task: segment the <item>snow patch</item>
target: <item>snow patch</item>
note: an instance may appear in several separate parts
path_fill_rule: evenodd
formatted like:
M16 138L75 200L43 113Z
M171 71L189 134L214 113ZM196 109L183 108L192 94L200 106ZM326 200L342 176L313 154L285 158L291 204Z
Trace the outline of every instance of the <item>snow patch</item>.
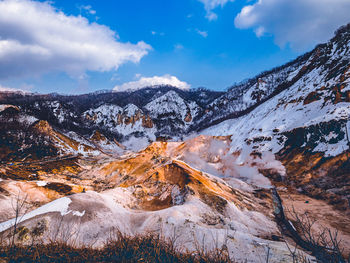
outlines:
M47 182L45 181L36 181L37 186L42 187L47 185Z
M85 215L85 210L82 212L76 211L72 211L72 214L75 216L81 217Z
M127 149L130 149L131 151L138 152L146 148L150 143L149 139L146 137L134 137L134 136L130 138L127 141L123 142L123 145L127 147Z
M17 224L34 217L40 215L52 212L58 212L63 216L71 212L69 210L68 212L69 204L72 202L70 198L66 197L64 197L53 201L34 210L28 213L17 219ZM16 223L16 219L14 218L13 218L0 224L0 232L2 232L10 228Z

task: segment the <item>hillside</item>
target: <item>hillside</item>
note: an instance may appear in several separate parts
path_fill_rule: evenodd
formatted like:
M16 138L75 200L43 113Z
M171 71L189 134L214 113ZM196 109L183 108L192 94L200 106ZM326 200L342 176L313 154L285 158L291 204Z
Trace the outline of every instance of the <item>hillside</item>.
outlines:
M350 38L349 25L337 31L337 35L328 43L317 47L313 52L307 55L308 59L298 66L287 79L298 77L289 86L279 93L253 109L248 113L238 118L226 121L202 131L203 134L212 134L225 136L232 135L231 152L250 151L259 154L266 152L272 152L282 163L286 170L286 180L302 192L317 198L327 199L334 204L347 210L350 204L349 185L350 181L349 157L350 141L349 137L350 127L350 88L349 84L350 70ZM260 81L264 81L264 77L259 77Z
M265 262L292 262L290 247L296 246L298 255L325 262L336 253L329 241L337 231L345 257L350 253L350 122L350 24L339 29L329 42L319 45L312 51L287 64L260 74L223 92L212 91L204 89L182 90L169 86L154 86L132 91L118 92L109 91L73 96L53 94L42 95L5 92L0 93L0 236L13 235L16 244L30 245L38 238L45 244L52 240L69 241L73 236L75 244L101 249L116 229L130 236L153 234L175 239L181 247L190 251L224 249L234 261ZM302 222L298 216L308 216L308 220L315 221L310 228L312 239L326 228L322 245L316 244L305 234ZM16 218L15 200L23 202L20 219ZM39 225L43 229L37 237L32 233ZM15 232L18 225L22 231Z

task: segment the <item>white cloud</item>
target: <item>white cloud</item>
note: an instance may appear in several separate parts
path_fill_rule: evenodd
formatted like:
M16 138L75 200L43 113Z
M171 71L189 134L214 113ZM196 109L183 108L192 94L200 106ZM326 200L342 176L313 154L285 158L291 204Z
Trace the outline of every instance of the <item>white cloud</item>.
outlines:
M39 2L28 0L1 0L0 5L0 78L15 77L23 75L38 75L52 71L65 72L74 77L81 76L87 71L106 71L115 70L121 65L127 62L138 63L142 57L147 54L151 47L142 41L135 44L119 42L117 34L106 26L95 23L91 23L85 18L81 16L69 16L57 10L48 2Z
M184 49L184 46L182 44L178 43L174 45L175 50L180 50Z
M260 27L257 27L254 31L256 35L258 38L262 37L265 33L265 28L262 26L258 26Z
M228 2L233 1L235 0L198 0L204 4L204 7L207 13L206 16L207 19L211 21L217 19L217 15L213 12L213 10L220 6L222 7Z
M163 32L151 31L151 34L155 36L156 35L163 36L166 34Z
M276 45L283 47L289 43L293 49L301 50L309 48L317 43L323 42L330 38L335 30L342 25L350 22L350 0L260 0L253 4L245 6L235 18L235 26L242 29L252 28L258 37L268 33L274 35Z
M85 10L88 14L93 15L97 14L96 13L96 12L93 8L92 10L92 6L90 5L83 5L78 8L81 10Z
M196 32L200 35L205 38L208 36L208 32L206 31L202 31L198 29L196 29Z
M27 93L28 91L20 89L11 88L4 86L0 85L0 92L14 92Z
M177 77L166 74L167 75L160 76L146 77L142 77L138 80L125 83L119 86L115 86L113 90L118 92L123 91L127 91L140 89L146 87L156 86L163 85L170 85L176 87L180 89L186 90L190 88L190 85L187 83L179 80Z

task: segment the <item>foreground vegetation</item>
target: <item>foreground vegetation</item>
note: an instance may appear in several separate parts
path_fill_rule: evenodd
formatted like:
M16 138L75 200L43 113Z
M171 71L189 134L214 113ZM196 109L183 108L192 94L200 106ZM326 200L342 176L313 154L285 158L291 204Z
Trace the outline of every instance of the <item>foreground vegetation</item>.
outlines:
M74 245L74 242L53 241L49 242L43 242L42 239L32 240L30 245L22 245L17 243L11 234L19 235L22 231L18 227L17 231L12 231L6 240L0 238L0 263L11 262L37 262L41 263L56 262L69 263L80 262L166 262L212 263L222 263L226 262L231 263L235 262L230 256L226 246L209 251L202 248L199 244L195 244L196 251L191 252L176 245L176 239L166 239L160 235L152 234L129 236L117 231L105 244L102 248L94 248L90 246L81 247L83 246ZM312 261L303 255L297 252L298 244L293 248L286 244L290 252L291 262L296 263L309 263L313 262L322 263L350 263L350 257L346 260L341 254L341 250L336 236L331 239L333 241L332 245L325 239L324 234L313 236L309 230L305 228L303 232L303 236L307 242L312 244L320 250L311 252L312 255L316 257L316 261ZM270 262L269 253L266 254L266 263Z
M200 263L211 262L215 263L228 262L233 262L229 257L228 251L224 248L215 250L208 252L199 249L193 253L178 250L171 240L166 240L156 235L151 235L130 237L125 235L118 235L118 240L108 241L102 249L95 249L91 247L86 247L80 248L60 242L53 242L46 244L40 242L28 246L6 245L0 247L0 262L92 262L182 262L190 262Z

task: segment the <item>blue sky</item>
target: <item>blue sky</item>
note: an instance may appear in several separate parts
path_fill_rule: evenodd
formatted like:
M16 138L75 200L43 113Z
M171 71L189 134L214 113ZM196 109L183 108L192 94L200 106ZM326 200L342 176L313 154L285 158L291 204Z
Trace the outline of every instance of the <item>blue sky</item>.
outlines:
M186 83L185 87L205 87L215 90L223 90L235 83L289 61L314 47L316 43L329 39L336 28L350 21L350 1L338 0L300 0L290 1L284 0L236 1L224 0L92 0L84 1L58 0L51 3L25 0L0 0L0 55L0 87L26 90L34 92L84 93L104 89L127 87L124 83L133 82L134 87L143 82L152 83L154 76L169 78L173 75L179 83ZM23 11L19 11L4 18L4 14L11 14L14 5L23 7ZM80 33L80 27L87 32L80 41L72 39ZM95 24L104 25L102 29L95 29ZM329 9L330 2L335 6L334 10ZM115 36L110 36L110 32L116 32ZM16 15L21 18L12 20Z

